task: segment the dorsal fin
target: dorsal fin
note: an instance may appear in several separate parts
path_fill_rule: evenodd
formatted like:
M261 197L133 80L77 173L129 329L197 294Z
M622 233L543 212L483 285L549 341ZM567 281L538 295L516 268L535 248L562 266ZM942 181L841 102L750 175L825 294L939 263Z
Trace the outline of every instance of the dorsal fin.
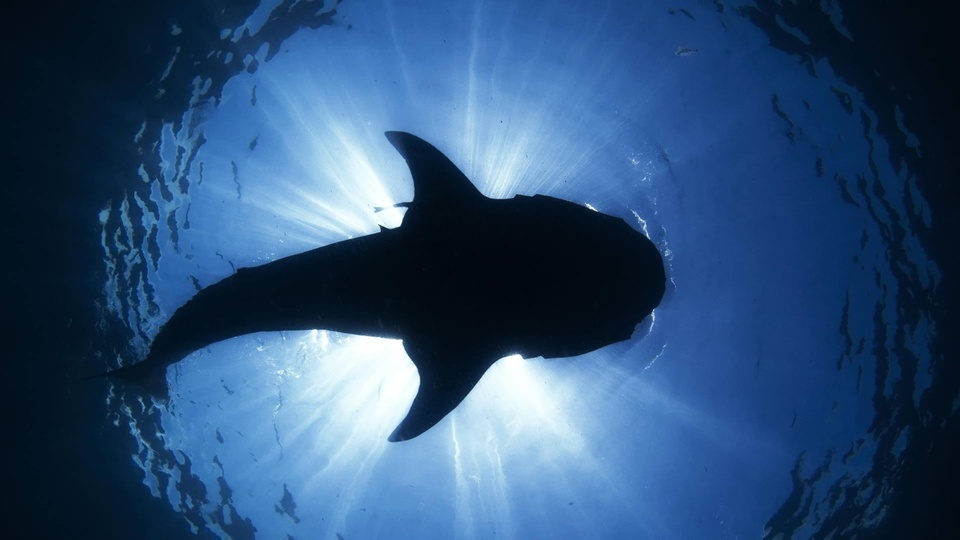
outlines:
M462 172L441 152L429 143L409 133L397 131L389 131L384 134L391 143L405 159L411 172L414 184L414 198L404 220L406 224L412 213L419 219L458 213L477 204L485 198Z

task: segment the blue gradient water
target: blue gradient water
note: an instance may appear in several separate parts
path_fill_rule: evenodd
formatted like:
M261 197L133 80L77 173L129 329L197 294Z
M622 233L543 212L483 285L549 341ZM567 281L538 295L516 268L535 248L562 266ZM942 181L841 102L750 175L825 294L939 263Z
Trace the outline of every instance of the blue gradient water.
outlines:
M99 370L139 360L161 324L197 291L243 268L400 224L404 209L375 210L413 198L407 166L382 135L385 130L408 130L439 147L491 198L540 193L567 199L622 218L651 237L667 261L669 291L648 334L571 360L505 358L497 363L455 412L421 437L400 444L386 441L416 393L418 377L400 342L317 331L256 334L229 340L194 353L169 371L173 399L163 406L120 384L102 384L104 417L133 441L132 467L125 469L200 535L227 538L738 538L853 534L882 522L893 500L893 484L914 431L942 422L921 398L934 383L936 321L930 307L944 277L921 242L934 223L909 161L922 157L922 147L898 108L896 131L877 129L891 110L876 111L827 58L801 60L774 46L746 7L633 1L532 3L489 0L479 3L350 1L314 9L297 30L290 3L263 1L239 26L224 26L214 40L195 40L184 21L170 20L166 47L176 51L150 91L190 93L190 101L128 135L142 154L122 194L102 201L100 223L102 329ZM836 35L847 35L839 7L823 3ZM781 32L808 46L811 38L780 19Z

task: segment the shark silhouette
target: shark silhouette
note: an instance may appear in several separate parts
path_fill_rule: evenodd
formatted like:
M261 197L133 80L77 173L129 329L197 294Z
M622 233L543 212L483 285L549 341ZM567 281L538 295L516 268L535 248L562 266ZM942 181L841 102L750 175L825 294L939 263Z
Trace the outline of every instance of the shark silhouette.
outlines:
M166 368L195 351L228 338L263 331L325 329L339 332L399 339L418 370L421 385L408 413L389 438L391 442L411 439L431 428L456 407L498 359L511 355L552 358L577 356L631 337L637 325L659 305L665 290L664 262L652 241L619 219L573 203L542 195L487 199L445 155L427 142L409 133L390 131L385 135L408 163L416 192L398 228L333 244L240 271L198 292L161 327L144 361L104 374L132 381L162 400L168 396Z

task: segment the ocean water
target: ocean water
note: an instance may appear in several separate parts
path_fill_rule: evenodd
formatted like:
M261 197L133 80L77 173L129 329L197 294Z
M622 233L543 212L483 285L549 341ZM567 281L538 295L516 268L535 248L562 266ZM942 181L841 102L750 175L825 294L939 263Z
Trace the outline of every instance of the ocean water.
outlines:
M917 76L940 51L873 47L888 25L916 23L893 8L869 13L854 3L705 2L289 1L76 7L76 24L28 25L19 44L20 89L10 130L22 140L5 194L11 251L9 321L18 376L10 378L15 440L11 492L29 537L202 538L848 538L947 533L955 466L958 374L948 347L949 206L942 125L940 78ZM416 393L418 377L400 342L324 331L259 333L205 347L170 369L171 400L163 405L120 383L80 378L142 359L161 324L197 291L247 267L398 225L414 191L406 165L382 134L388 130L409 131L437 145L490 198L545 193L622 218L655 241L666 262L669 289L648 330L627 341L573 359L503 358L453 413L422 436L402 443L386 442Z

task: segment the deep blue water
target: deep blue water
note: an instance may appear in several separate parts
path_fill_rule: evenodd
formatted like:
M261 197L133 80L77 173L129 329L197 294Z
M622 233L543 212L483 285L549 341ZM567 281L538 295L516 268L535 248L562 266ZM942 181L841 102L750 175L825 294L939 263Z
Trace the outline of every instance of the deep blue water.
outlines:
M37 537L374 538L674 538L949 537L956 519L958 373L952 337L954 113L944 18L916 4L664 2L350 2L170 3L154 6L87 6L22 14L8 30L12 97L6 100L10 154L4 231L11 258L4 322L13 341L7 408L12 419L11 514ZM440 147L490 197L551 194L622 218L655 241L666 259L670 289L648 334L580 357L562 360L504 358L454 413L420 438L397 444L385 442L416 392L417 377L399 342L321 332L260 333L207 347L171 370L172 401L160 407L121 385L79 378L140 359L160 324L197 291L243 268L400 224L403 209L374 211L412 197L409 171L382 134L395 128L416 133Z

